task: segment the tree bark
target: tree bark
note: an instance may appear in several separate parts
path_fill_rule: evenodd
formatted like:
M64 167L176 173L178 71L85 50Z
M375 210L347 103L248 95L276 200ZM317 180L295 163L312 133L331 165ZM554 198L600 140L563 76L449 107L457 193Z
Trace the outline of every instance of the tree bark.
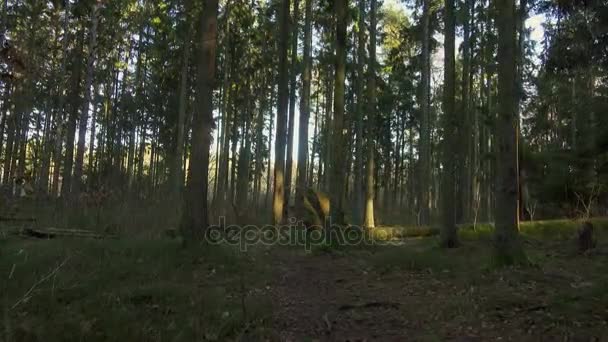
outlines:
M189 87L188 80L189 76L191 41L193 33L193 25L191 25L188 16L186 20L188 27L187 35L184 42L180 80L178 118L176 128L175 156L173 156L172 175L171 179L172 183L172 191L174 195L179 195L184 182L183 178L182 161L184 153L185 129L185 123L186 113L188 106L188 99Z
M310 112L311 103L310 99L311 93L312 69L312 4L313 0L305 0L305 14L303 64L302 83L300 110L298 153L297 171L296 204L300 211L303 207L304 192L307 187L307 177L308 145L308 136Z
M72 193L78 195L83 186L82 181L85 146L89 107L91 100L91 88L93 81L93 75L96 56L97 46L98 11L101 0L97 0L92 4L91 17L91 27L89 33L89 41L86 77L84 89L84 99L79 121L79 130L74 172L74 186L72 189Z
M279 68L278 101L275 151L274 182L273 211L273 221L275 225L283 223L285 192L285 154L286 128L288 100L288 82L287 55L289 35L289 0L282 0L279 18L279 28L280 32L279 43Z
M497 146L496 173L496 200L495 219L496 223L495 236L495 259L497 263L509 265L525 261L525 255L519 238L518 179L518 105L516 74L516 34L515 9L513 0L498 0L497 4L498 42L498 114L495 134Z
M454 139L459 126L458 119L455 114L455 34L454 0L445 0L445 28L444 51L444 91L443 106L445 119L443 164L444 168L442 178L442 212L443 224L441 230L440 243L442 247L449 248L453 248L458 246L458 239L455 221L456 217L455 196L456 165L454 155L457 151Z
M82 71L82 63L79 62L79 57L83 55L84 39L84 30L82 30L78 41L77 54L74 61L74 68L72 76L72 93L70 97L73 102L71 106L67 124L66 149L64 159L64 165L62 177L61 195L65 198L71 193L72 181L72 174L74 162L74 147L76 131L76 124L81 103L80 98Z
M65 89L60 86L66 83L63 80L58 87L58 98L59 96L57 111L55 115L55 128L53 154L53 171L51 188L51 192L54 198L58 195L58 191L61 162L61 154L63 146L64 119L65 115L65 97L66 99ZM64 36L62 46L62 59L59 74L62 79L66 73L67 60L68 56L69 38L70 1L66 1L65 5L64 32Z
M366 192L365 209L363 226L369 229L375 227L374 203L375 195L375 148L376 122L376 39L377 24L376 15L376 0L371 0L370 13L370 34L369 52L368 99L368 112L367 152L366 181L365 179Z
M10 97L11 87L9 84L5 84L5 86L2 104L2 115L0 121L0 157L2 156L4 139L4 135L6 128L7 124L7 120L9 116ZM0 174L0 182L2 180ZM5 159L6 157L6 151L5 153Z
M217 209L217 215L225 216L228 184L228 170L230 133L229 133L232 117L232 111L230 107L231 97L231 68L232 48L230 44L230 28L231 24L230 19L231 6L227 3L224 16L226 21L225 32L225 46L223 67L224 71L223 80L223 94L221 108L221 133L220 152L218 171L218 181L217 191L214 198L214 205Z
M469 222L471 215L471 210L472 206L471 193L473 166L472 146L473 142L472 135L473 130L469 91L470 87L470 63L471 57L470 34L471 29L470 20L470 13L474 0L466 0L464 5L463 44L462 80L461 97L461 133L466 139L461 149L460 168L457 203L461 203L458 212L458 222Z
M285 202L288 207L291 194L292 175L293 163L294 136L295 124L296 89L297 85L297 76L299 65L297 59L298 37L299 7L299 0L293 0L293 4L294 8L292 20L292 27L293 25L291 40L292 38L291 57L290 84L289 88L290 92L289 99L289 108L288 131L286 157L285 184Z
M422 29L422 67L421 80L422 92L420 127L419 158L419 166L418 204L420 219L420 224L425 225L430 224L429 194L431 185L430 180L431 173L430 134L430 120L429 116L430 102L430 0L423 0Z
M348 0L334 0L336 23L336 42L334 98L334 113L332 121L331 151L332 155L330 166L331 177L330 192L331 203L330 208L330 225L344 225L343 201L345 184L344 167L344 123L345 101L345 83L346 61L346 39Z
M216 62L217 32L218 0L204 0L200 28L200 53L197 80L197 95L196 100L197 104L192 123L192 150L189 177L182 218L180 226L184 239L184 243L188 243L195 238L201 238L204 231L208 226L207 202L209 157L214 126L213 115L213 88L215 80Z
M95 83L92 98L93 96L93 108L91 122L91 128L89 140L89 162L88 160L89 167L89 181L90 181L95 171L95 145L96 133L97 111L97 106L95 102L94 98L98 93L98 84Z
M354 225L362 226L363 222L364 199L363 176L364 155L363 146L363 126L364 104L364 87L365 37L365 0L359 0L358 8L357 39L357 58L356 105L356 116L355 129L356 133L355 148L355 159L354 192L355 198L353 212Z

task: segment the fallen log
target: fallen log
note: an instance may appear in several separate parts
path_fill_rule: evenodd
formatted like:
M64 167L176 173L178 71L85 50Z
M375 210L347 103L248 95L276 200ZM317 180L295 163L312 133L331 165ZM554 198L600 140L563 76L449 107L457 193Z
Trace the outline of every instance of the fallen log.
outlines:
M20 228L18 229L13 229L10 233L18 236L35 238L40 239L52 239L58 237L88 238L93 239L116 239L119 238L115 235L105 234L101 234L91 231L75 229L69 229L47 228L43 229L39 228Z
M36 218L24 218L10 217L0 216L0 222L36 222Z

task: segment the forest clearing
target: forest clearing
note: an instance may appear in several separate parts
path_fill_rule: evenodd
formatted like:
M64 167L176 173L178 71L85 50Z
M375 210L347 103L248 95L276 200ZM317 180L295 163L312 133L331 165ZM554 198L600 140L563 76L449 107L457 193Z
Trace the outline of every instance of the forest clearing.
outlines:
M605 268L608 257L608 219L593 220L598 229L598 242L603 248L584 254L576 250L576 225L569 221L525 223L521 231L533 266L522 268L496 269L489 263L491 231L486 227L461 230L462 248L441 252L434 237L410 238L391 244L337 248L318 245L308 251L302 246L254 246L245 254L233 246L223 245L184 250L177 240L136 238L112 240L51 239L45 240L5 238L0 241L0 271L10 275L3 287L3 339L7 341L126 340L151 341L373 341L532 341L536 340L603 341L608 329L608 278Z

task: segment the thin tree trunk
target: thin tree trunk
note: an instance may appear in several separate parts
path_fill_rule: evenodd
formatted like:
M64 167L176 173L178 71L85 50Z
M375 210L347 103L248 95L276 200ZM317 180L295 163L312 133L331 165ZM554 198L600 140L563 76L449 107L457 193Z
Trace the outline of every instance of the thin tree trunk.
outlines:
M367 145L367 152L368 154L366 172L366 195L364 219L363 226L370 229L375 227L374 203L375 197L375 148L376 122L376 39L377 24L376 17L376 0L371 0L370 13L370 30L369 61L368 90L369 95L368 102L368 122Z
M184 134L185 130L185 119L188 106L188 100L189 86L188 82L189 72L189 62L191 46L191 41L193 34L193 25L188 24L188 32L185 39L182 58L182 65L180 79L179 101L178 118L176 128L177 133L175 146L176 148L172 161L172 174L171 178L172 182L172 190L174 195L180 195L184 180L183 177L182 162L184 151L184 142L185 138Z
M337 0L334 2L336 21L336 41L334 97L334 114L332 119L331 140L331 150L330 177L331 181L330 186L330 196L331 200L330 211L331 220L330 225L344 225L343 201L345 184L344 167L344 139L345 85L346 59L346 40L348 0Z
M446 124L443 143L444 147L444 169L442 179L442 224L440 242L441 246L445 248L453 248L458 246L458 239L456 227L455 187L456 183L456 166L454 154L458 150L455 146L455 137L459 126L458 119L455 112L455 79L456 75L455 64L455 33L454 0L445 0L445 21L444 58L444 93L443 106Z
M279 43L279 69L278 102L275 153L274 180L273 213L273 223L276 225L283 223L285 192L285 155L286 127L288 104L288 82L287 55L289 35L289 14L290 0L282 0L279 18L279 28L280 32Z
M420 219L420 223L424 225L430 224L429 194L431 186L431 160L430 145L431 141L430 136L430 59L430 0L423 0L422 29L423 34L422 41L422 71L421 80L422 92L420 127L419 158L419 186L418 203Z
M50 166L52 146L52 141L51 136L52 126L57 110L56 104L58 103L58 99L61 94L61 84L60 79L64 76L57 73L54 75L52 92L54 92L53 96L49 103L52 107L47 114L45 118L43 137L42 160L41 162L40 173L37 179L37 186L38 190L41 194L46 195L48 191ZM54 61L58 59L58 52L56 49L53 54L52 59ZM55 46L58 42L60 34L56 34L54 44ZM1 139L2 132L0 132L0 141ZM56 16L60 16L58 12ZM1 144L0 142L0 152L1 150Z
M317 92L316 101L314 126L314 128L312 147L312 151L310 159L308 179L310 185L308 186L313 187L314 183L314 176L315 154L317 154L318 146L318 132L319 106L319 96Z
M129 134L127 164L128 189L132 194L134 185L136 179L135 164L137 120L137 114L144 111L139 108L133 110L129 110L128 114L130 123L127 128ZM137 62L136 66L134 87L135 99L140 98L143 94L145 76L141 77L146 73L142 70L145 69L144 62L142 56L144 47L143 42L144 36L147 29L143 24L140 30L137 51ZM142 105L137 101L138 107Z
M269 121L270 119L269 126L269 131L268 154L269 152L268 162L266 182L266 196L265 203L266 207L270 202L271 186L271 171L272 171L270 154L272 149L273 133L272 135L274 123L274 114L272 110L270 110ZM274 83L271 87L271 102L270 100L271 106L274 104L275 92L275 88Z
M459 135L462 134L466 139L461 149L461 153L462 157L459 162L460 168L457 203L461 203L458 212L457 222L466 222L470 221L472 204L471 197L472 174L473 166L472 162L473 158L472 153L472 130L473 130L469 91L470 89L470 61L471 57L470 34L471 29L470 18L470 12L475 0L466 0L465 3L463 23L464 21L463 48L462 77L461 102L462 106L461 113L461 125L462 129Z
M20 141L18 153L18 162L17 175L20 177L25 177L26 155L28 143L28 136L30 119L29 115L24 112L22 114L22 121Z
M359 13L357 27L357 58L356 105L356 116L355 129L356 133L355 150L355 163L354 190L355 198L353 212L354 224L361 227L363 223L363 216L364 204L363 195L364 191L363 184L363 166L364 162L363 139L364 92L365 37L365 0L359 0L358 9Z
M95 171L95 143L96 133L97 111L97 106L94 100L93 103L93 108L91 122L91 127L89 141L89 154L88 159L89 171L89 175L88 179L90 180ZM94 86L93 95L93 99L98 93L98 86L97 82Z
M75 181L72 190L73 194L78 194L83 187L82 180L85 145L89 107L91 100L91 88L93 80L94 65L96 56L97 44L98 11L101 0L96 0L93 4L91 12L91 27L89 33L89 52L87 60L87 67L85 84L84 89L84 100L82 106L82 111L80 115L78 141L75 161L74 176Z
M244 142L241 146L238 163L238 171L236 191L236 205L239 210L243 210L247 207L249 178L250 172L251 148L251 119L252 115L251 110L252 106L251 89L248 83L245 88L247 93L248 93L246 101L246 112L243 133L244 131Z
M15 112L12 112L10 116L7 119L8 123L7 124L7 135L6 146L4 151L4 158L3 173L2 184L9 185L9 189L11 189L10 185L11 181L11 166L13 146L15 138L16 126L17 116Z
M217 190L214 197L214 206L219 216L225 216L227 193L229 149L230 134L229 133L232 112L230 104L232 100L231 82L232 50L233 48L230 43L231 33L230 29L231 25L230 17L231 9L230 3L227 3L224 16L226 21L224 30L225 34L223 70L224 70L222 90L223 92L221 102L221 131L220 152L217 179Z
M298 36L299 6L299 0L293 0L294 4L294 8L292 20L292 25L293 27L291 41L292 39L291 56L290 84L289 107L288 132L287 142L286 157L285 184L285 200L286 206L289 206L289 202L291 194L291 190L293 166L294 133L295 127L296 88L297 84L298 63L297 60Z
M61 163L61 159L63 144L63 137L64 127L66 91L60 86L66 84L63 80L59 86L58 96L59 98L57 110L55 117L55 130L54 139L53 162L53 171L51 192L53 197L58 196L59 184L59 179ZM65 2L64 34L62 46L62 60L59 74L62 79L66 72L69 42L69 28L70 6L70 1Z
M62 178L61 196L66 197L71 193L72 181L72 171L74 160L74 147L76 131L76 124L81 103L79 94L81 90L82 67L81 63L75 61L75 69L72 75L72 88L73 92L70 97L74 102L72 103L67 125L66 146L66 150L64 158L64 166ZM82 56L84 43L84 30L83 30L78 40L78 52L77 56Z
M260 204L261 192L261 183L263 168L263 144L264 118L267 108L267 99L266 95L267 87L267 80L265 74L262 77L260 92L260 105L257 117L255 129L255 160L254 183L254 207L258 208Z
M308 134L311 102L310 100L311 92L312 70L312 60L311 56L312 50L312 4L313 0L305 0L305 14L303 63L302 86L300 109L299 136L298 149L297 176L296 199L296 206L300 211L303 207L303 200L304 192L308 182L307 179L308 143Z
M2 156L4 139L4 136L6 128L7 120L9 116L10 96L10 90L11 88L9 84L5 84L4 94L2 104L2 116L0 120L0 157ZM6 158L6 152L5 155Z

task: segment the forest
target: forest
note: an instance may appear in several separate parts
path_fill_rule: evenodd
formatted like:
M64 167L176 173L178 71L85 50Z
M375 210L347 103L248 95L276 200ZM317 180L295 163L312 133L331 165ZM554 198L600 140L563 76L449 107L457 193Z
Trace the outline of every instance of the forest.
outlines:
M608 341L608 32L608 2L598 0L0 0L0 342L93 340L176 341Z

